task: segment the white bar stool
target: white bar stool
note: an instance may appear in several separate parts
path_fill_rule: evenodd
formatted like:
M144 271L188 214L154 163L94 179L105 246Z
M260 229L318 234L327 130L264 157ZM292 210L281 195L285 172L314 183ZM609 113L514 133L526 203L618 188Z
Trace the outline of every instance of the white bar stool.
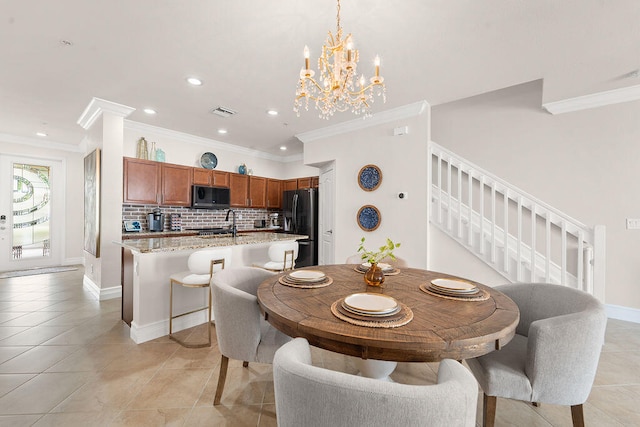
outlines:
M222 270L230 263L231 257L231 248L224 249L209 249L193 252L189 257L187 262L189 270L170 275L170 306L169 337L183 346L189 348L211 347L211 314L212 300L210 282L214 272ZM206 310L208 314L207 327L208 325L208 339L207 343L197 344L189 344L173 336L173 320L182 316ZM208 302L206 306L175 315L173 313L173 290L174 284L187 288L208 288Z
M270 271L279 272L291 270L295 268L295 260L297 259L299 246L297 241L291 242L280 242L271 244L268 250L268 254L269 260L261 262L254 263L254 267L259 267Z

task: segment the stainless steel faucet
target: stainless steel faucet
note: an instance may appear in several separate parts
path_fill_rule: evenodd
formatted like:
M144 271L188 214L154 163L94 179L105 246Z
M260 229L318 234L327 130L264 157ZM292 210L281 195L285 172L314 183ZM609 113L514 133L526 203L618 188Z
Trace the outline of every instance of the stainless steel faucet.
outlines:
M233 209L229 209L227 213L225 221L229 221L229 215L232 214L232 236L235 238L237 236L236 217L235 211Z

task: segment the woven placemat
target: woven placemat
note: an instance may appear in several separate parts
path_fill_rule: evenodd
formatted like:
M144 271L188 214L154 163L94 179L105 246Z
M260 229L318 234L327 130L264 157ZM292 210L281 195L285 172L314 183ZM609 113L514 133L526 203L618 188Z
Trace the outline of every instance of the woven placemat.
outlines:
M278 278L279 283L286 286L297 288L309 289L314 288L321 288L329 285L333 283L333 279L327 275L321 282L308 283L304 283L293 281L287 278L287 275L284 275Z
M332 313L339 319L354 325L366 327L379 328L396 328L408 324L413 318L413 312L409 307L402 303L398 302L401 308L399 312L393 315L380 318L374 318L370 316L361 316L346 310L342 307L343 298L342 298L332 304L331 309Z
M422 291L430 295L446 299L454 300L459 301L484 301L490 299L490 294L483 289L478 289L480 294L473 296L454 296L444 295L430 290L428 284L421 284L419 287Z
M388 271L383 271L383 274L386 276L392 276L400 274L400 269L394 268L392 270ZM366 273L367 270L365 270L361 269L359 265L354 268L355 270L356 271L362 274Z

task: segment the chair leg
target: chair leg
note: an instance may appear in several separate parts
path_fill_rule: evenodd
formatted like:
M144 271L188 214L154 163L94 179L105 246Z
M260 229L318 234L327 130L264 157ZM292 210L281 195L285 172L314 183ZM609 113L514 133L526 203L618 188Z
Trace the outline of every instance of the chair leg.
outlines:
M222 355L218 382L213 404L215 405L219 405L224 387L226 379L228 364L229 360L227 356Z
M583 405L581 404L577 405L573 405L571 406L571 410L573 425L575 427L583 427L586 425L584 424Z
M246 368L249 366L249 362L247 361L243 361L243 367Z
M495 416L497 400L497 396L489 396L484 393L483 404L483 427L494 427L495 421Z
M207 309L208 315L207 327L208 337L208 342L209 348L211 345L211 330L212 308L212 293L211 286L209 286L208 289L208 311Z
M172 334L172 327L173 313L172 309L173 291L173 285L174 283L172 279L170 282L170 311L169 330L169 335L171 338Z

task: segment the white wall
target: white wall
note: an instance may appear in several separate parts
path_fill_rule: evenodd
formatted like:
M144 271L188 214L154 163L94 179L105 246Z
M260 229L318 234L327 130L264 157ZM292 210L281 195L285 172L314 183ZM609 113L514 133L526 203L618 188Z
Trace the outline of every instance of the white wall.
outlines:
M304 150L304 164L320 164L335 160L335 217L333 230L335 253L335 262L340 263L357 251L361 237L366 237L365 246L369 249L379 247L387 237L402 244L395 254L406 259L412 267L423 268L427 267L427 196L426 192L427 174L427 143L429 136L429 115L427 111L417 117L403 119L305 143ZM379 188L371 192L364 191L359 187L357 177L359 170L368 163L376 165L381 169L383 178ZM356 216L359 208L367 204L375 205L381 213L381 224L377 230L370 232L364 231L357 225ZM408 125L409 134L393 137L393 128ZM409 197L404 200L397 199L397 194L402 191L409 192Z
M136 122L125 121L124 142L124 157L136 157L137 142L143 136L148 142L148 149L151 150L151 142L156 142L156 148L160 148L165 152L166 162L195 167L201 167L200 160L203 153L208 152L214 153L219 161L216 170L238 173L238 165L244 164L253 171L254 175L258 176L281 179L318 175L318 169L303 165L302 159L285 163L275 159L265 158L262 153L240 147L229 147L214 140L210 140L182 133L149 126L142 126Z
M432 139L489 171L588 225L605 225L607 230L606 303L640 309L640 293L635 291L637 281L640 277L640 230L625 230L625 218L640 218L640 174L638 164L640 158L640 101L630 102L552 116L541 108L542 82L537 81L434 107L432 111Z
M77 264L82 262L83 250L83 227L77 225L83 223L84 166L83 159L85 154L54 148L47 148L46 144L35 145L5 141L0 136L0 153L11 155L48 159L63 160L66 168L65 183L65 206L64 211L66 228L63 233L63 253L61 259L64 264Z

